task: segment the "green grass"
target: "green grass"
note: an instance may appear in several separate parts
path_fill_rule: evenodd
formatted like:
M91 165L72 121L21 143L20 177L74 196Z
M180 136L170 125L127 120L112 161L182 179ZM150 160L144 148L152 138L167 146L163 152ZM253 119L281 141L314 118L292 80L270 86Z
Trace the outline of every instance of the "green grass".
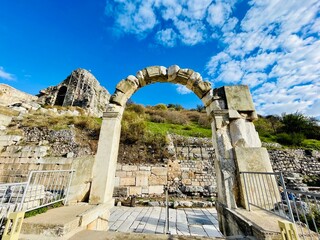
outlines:
M261 141L263 142L270 143L276 143L277 141L277 137L274 135L266 135L264 136L259 136Z
M26 212L24 217L27 218L35 216L39 214L45 213L46 212L51 209L61 207L63 206L63 203L61 202L57 202L51 205L47 206L46 206L33 210Z
M168 133L172 133L185 136L200 137L211 137L212 133L211 134L211 129L201 127L197 124L196 123L192 123L187 125L183 125L167 123L156 123L147 121L146 124L147 126L147 130L151 131L153 133L158 134L165 135Z
M302 145L304 148L309 149L313 149L320 150L320 142L319 140L311 139L305 139L304 141L303 139Z

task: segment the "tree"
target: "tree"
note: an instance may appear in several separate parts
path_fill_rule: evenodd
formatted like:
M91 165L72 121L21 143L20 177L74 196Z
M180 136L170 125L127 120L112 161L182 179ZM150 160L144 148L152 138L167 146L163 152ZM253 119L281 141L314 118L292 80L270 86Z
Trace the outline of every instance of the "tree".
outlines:
M292 133L298 133L302 134L306 137L312 139L316 139L320 140L320 128L318 124L318 120L314 118L308 117L298 112L297 112L293 114L283 114L280 122L284 125L281 128L281 132L284 132L289 134Z
M201 105L197 105L196 108L198 112L201 112L206 109L205 108L204 106L200 104Z

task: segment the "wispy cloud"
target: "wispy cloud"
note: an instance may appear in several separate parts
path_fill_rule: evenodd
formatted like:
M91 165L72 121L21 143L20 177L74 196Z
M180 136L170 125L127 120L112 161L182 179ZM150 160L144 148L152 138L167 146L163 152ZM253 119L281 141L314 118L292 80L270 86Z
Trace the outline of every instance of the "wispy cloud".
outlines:
M6 80L11 81L15 79L13 74L6 72L3 67L0 66L0 79L2 79Z
M182 85L177 85L177 88L176 89L179 94L183 95L188 94L193 92L186 87Z
M200 5L198 0L137 0L109 0L106 9L107 15L114 18L114 27L123 32L133 34L140 39L148 35L153 36L157 43L166 47L173 47L180 44L192 46L201 43L205 43L214 39L218 40L221 51L212 56L206 66L207 74L217 82L224 84L245 84L250 86L256 106L260 114L279 114L290 111L294 112L298 110L309 115L320 116L320 110L318 106L320 101L320 31L320 2L316 0L301 1L297 0L288 1L284 5L282 0L255 0L247 1L246 12L238 15L244 9L236 9L240 6L236 0L203 0ZM177 91L182 94L191 92L183 87L178 87Z
M172 47L179 43L191 46L208 40L212 38L212 34L216 29L225 27L227 30L231 30L237 22L236 18L229 19L230 14L236 1L218 1L215 5L212 0L202 0L200 5L198 0L143 0L130 0L126 1L120 0L107 0L107 4L105 10L106 15L114 19L114 26L115 32L122 32L136 35L139 38L143 38L149 34L153 34L157 43L164 46ZM161 28L161 30L155 31L153 30Z
M280 114L284 112L299 110L304 113L320 117L320 109L315 107L315 102L319 102L320 82L320 49L319 30L315 26L319 25L318 13L320 9L320 2L315 0L303 4L299 1L292 1L284 6L281 0L271 1L251 1L251 7L241 22L240 27L237 31L222 34L222 40L225 45L224 50L211 58L207 65L208 73L220 82L225 83L248 84L251 88L258 111L262 114Z

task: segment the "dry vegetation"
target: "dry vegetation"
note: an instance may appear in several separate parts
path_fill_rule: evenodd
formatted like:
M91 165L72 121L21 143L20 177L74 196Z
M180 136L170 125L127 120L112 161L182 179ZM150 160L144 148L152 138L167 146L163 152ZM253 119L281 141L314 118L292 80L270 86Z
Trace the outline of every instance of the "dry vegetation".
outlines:
M0 114L8 116L18 116L19 114L19 112L11 109L7 107L1 106L0 107Z

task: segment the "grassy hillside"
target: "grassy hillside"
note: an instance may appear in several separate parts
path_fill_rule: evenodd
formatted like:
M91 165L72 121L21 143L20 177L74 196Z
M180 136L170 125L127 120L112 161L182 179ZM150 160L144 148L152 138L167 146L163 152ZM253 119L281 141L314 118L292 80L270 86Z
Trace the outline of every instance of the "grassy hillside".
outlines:
M310 149L315 149L320 150L320 129L319 122L317 119L305 116L299 112L292 114L282 114L281 116L271 115L265 117L261 116L254 123L262 141L267 142L277 142L285 146L296 148L295 147Z
M202 107L192 110L185 110L180 105L174 104L150 106L145 107L137 104L128 104L124 113L122 124L121 143L126 144L132 144L134 143L154 145L156 141L161 146L166 144L166 137L167 133L171 133L185 136L198 137L211 137L211 131L210 120ZM265 142L277 142L285 146L320 150L320 127L316 119L307 117L299 113L293 114L284 114L281 116L275 116L271 115L266 117L260 116L254 123L262 141ZM35 127L46 128L55 130L68 129L75 127L78 131L87 132L88 138L94 141L98 139L101 123L101 119L87 116L83 110L71 107L65 108L59 107L58 111L72 111L77 110L80 114L79 116L65 115L62 116L51 111L32 111L22 119L12 124L8 133L18 133L21 128L26 127ZM13 116L17 116L17 112L5 107L0 108L0 113Z

